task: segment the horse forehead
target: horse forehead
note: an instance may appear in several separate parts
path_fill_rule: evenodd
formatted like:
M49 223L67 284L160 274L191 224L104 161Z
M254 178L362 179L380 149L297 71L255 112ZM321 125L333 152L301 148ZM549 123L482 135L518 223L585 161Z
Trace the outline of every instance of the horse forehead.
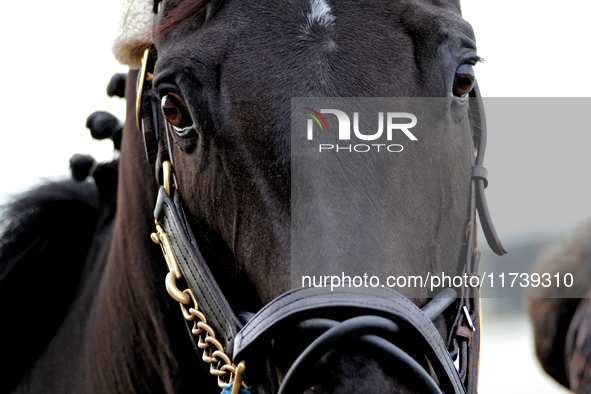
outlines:
M446 30L451 27L457 27L472 35L472 28L461 16L459 1L455 0L414 0L398 1L394 0L370 1L304 0L274 0L270 3L266 0L250 4L261 4L257 12L256 7L251 7L250 17L257 19L262 18L267 19L271 15L282 15L290 16L293 24L301 28L302 21L309 27L315 24L324 27L343 22L350 28L353 21L358 25L370 28L384 27L384 25L393 30L398 28L397 23L402 22L407 25L413 24L418 28L426 28L430 30ZM271 21L277 21L282 19L275 17ZM265 27L258 25L260 29Z
M191 58L199 62L218 61L231 51L254 50L261 53L276 53L278 46L288 47L294 52L298 50L314 50L317 54L343 49L339 44L363 43L365 38L375 38L372 42L359 46L358 50L370 52L369 47L378 48L394 44L399 52L410 54L410 48L405 48L403 43L413 41L415 46L428 44L433 47L439 45L447 38L461 35L473 40L474 35L471 26L462 19L457 2L453 0L446 1L442 0L424 1L419 0L370 2L323 0L257 0L246 2L227 0L214 18L204 24L197 23L180 26L176 29L171 40L162 40L159 50L164 49L171 58Z
M218 81L228 87L228 98L251 91L257 97L265 96L269 92L288 93L292 96L376 96L397 96L440 95L444 93L442 79L449 80L449 70L454 69L455 57L462 47L465 38L473 42L473 33L469 24L463 20L454 1L368 1L364 2L343 0L269 0L237 1L230 0L225 2L214 17L206 23L181 26L157 45L159 56L157 73L166 67L172 73L189 75L204 81ZM420 82L431 81L428 87L422 87ZM308 81L320 81L312 85Z
M349 28L353 27L351 21L356 25L371 28L382 28L386 26L391 30L400 29L399 25L414 25L417 30L433 30L458 26L472 35L471 26L462 19L458 0L413 0L401 1L391 0L373 1L299 0L252 0L247 2L226 0L216 16L204 25L198 23L187 29L187 33L203 30L207 31L206 36L212 34L219 38L240 30L267 33L267 29L279 26L289 27L289 23L300 30L316 26L323 27L343 23ZM168 20L166 15L173 11L178 12L177 8L185 8L183 0L168 0L164 17L160 22ZM205 6L210 0L198 2ZM276 39L270 34L269 40ZM191 12L201 9L196 7ZM257 24L251 23L258 20ZM214 28L210 29L211 24Z

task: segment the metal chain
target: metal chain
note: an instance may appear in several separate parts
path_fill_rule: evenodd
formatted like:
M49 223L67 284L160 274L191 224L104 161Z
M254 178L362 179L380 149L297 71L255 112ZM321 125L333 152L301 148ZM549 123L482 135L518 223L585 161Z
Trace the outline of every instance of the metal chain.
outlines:
M202 357L203 361L210 364L210 374L218 378L218 384L222 389L231 383L224 382L223 378L229 374L229 378L228 382L232 382L236 371L236 367L232 362L228 355L224 351L222 344L215 338L215 333L212 327L207 324L207 320L204 314L198 310L198 305L191 290L186 288L183 292L190 296L192 303L188 305L180 304L182 312L186 320L193 322L192 334L198 337L198 348L203 351Z
M166 261L170 271L166 277L166 287L170 296L179 303L183 315L186 320L193 323L192 334L198 337L198 348L203 351L202 360L210 365L210 374L218 378L218 384L220 388L224 388L235 382L236 366L225 352L222 344L216 338L214 330L208 323L205 314L199 310L199 306L192 291L188 288L181 291L177 285L177 281L183 277L177 262L173 255L171 246L167 235L157 221L155 221L157 232L151 234L151 238L153 242L161 246ZM244 382L240 382L243 388L249 387Z
M155 220L156 232L151 234L151 240L155 243L160 245L169 270L165 280L167 290L170 296L179 303L183 315L186 320L193 323L192 334L198 337L198 348L203 351L202 360L210 365L210 374L217 377L219 388L225 388L234 383L234 388L233 392L238 391L238 387L249 388L241 379L244 372L244 364L240 363L238 367L232 363L230 357L226 354L222 344L217 339L213 328L209 325L205 314L201 311L193 293L189 288L182 290L178 289L177 281L184 278L176 259L168 236L157 220ZM164 186L166 193L170 196L172 181L172 166L168 160L163 163Z

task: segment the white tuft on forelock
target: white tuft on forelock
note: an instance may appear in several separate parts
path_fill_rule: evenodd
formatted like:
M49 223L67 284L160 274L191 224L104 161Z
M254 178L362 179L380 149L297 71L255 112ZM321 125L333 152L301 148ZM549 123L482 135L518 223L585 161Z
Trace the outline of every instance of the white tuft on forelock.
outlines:
M148 47L153 43L152 30L152 24L155 16L153 12L153 0L123 0L122 15L119 28L112 46L112 51L117 61L134 69L141 68L141 59L144 49Z
M311 0L310 3L311 10L308 15L308 21L310 26L314 24L318 24L327 27L333 23L335 19L334 15L330 12L332 11L330 6L326 0Z

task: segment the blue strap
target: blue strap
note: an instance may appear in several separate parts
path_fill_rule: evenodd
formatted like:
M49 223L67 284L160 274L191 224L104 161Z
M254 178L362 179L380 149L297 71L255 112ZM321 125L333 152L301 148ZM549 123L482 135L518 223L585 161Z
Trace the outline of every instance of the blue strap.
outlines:
M232 388L233 388L233 384L229 384L231 385L225 387L221 394L231 394ZM249 387L248 389L241 389L239 392L239 394L253 394L253 390Z

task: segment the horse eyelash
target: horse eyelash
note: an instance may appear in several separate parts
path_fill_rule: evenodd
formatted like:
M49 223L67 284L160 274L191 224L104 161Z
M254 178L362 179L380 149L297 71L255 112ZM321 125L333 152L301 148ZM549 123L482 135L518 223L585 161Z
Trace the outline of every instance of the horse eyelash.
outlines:
M485 59L479 56L471 56L464 60L464 63L475 65L478 63L485 63Z

